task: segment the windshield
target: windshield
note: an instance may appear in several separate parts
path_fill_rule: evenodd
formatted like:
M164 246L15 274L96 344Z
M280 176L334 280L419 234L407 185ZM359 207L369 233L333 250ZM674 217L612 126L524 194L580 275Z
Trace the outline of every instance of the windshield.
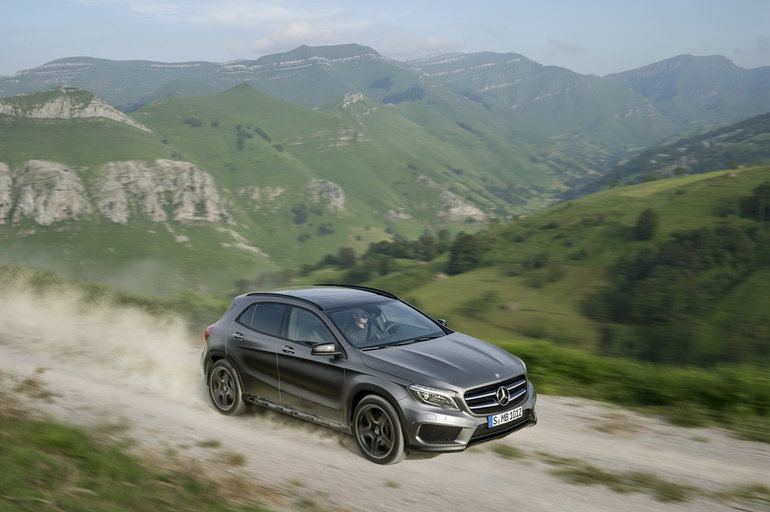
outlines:
M330 313L330 318L353 346L366 350L436 338L445 334L440 327L423 314L401 302L395 301L360 306Z

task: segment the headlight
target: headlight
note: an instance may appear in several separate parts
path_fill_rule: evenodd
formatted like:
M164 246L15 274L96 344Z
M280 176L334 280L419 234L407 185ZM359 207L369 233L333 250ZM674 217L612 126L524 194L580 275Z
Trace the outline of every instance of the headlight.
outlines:
M421 385L415 385L409 386L409 389L415 398L421 402L426 404L444 409L459 410L459 408L455 400L455 392Z

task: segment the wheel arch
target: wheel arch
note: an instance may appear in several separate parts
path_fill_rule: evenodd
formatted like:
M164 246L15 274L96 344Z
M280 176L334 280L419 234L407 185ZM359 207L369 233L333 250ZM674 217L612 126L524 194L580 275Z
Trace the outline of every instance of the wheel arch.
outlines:
M232 366L241 385L243 387L243 382L237 367L233 361L223 352L217 351L211 351L206 354L203 366L204 380L206 385L208 385L211 370L215 363L224 359Z
M353 417L357 406L364 398L370 395L375 395L384 399L393 407L397 414L402 427L402 432L407 442L405 417L397 400L393 395L395 394L386 388L373 383L362 383L353 389L349 396L345 417L347 425L352 429L353 425ZM396 387L394 383L389 383L392 387Z

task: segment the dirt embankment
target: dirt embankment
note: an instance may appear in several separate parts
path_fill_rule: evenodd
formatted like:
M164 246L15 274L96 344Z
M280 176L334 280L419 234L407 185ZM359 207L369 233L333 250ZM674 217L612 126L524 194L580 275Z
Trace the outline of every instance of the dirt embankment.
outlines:
M236 418L221 416L209 405L198 365L201 339L189 336L179 324L157 321L141 312L124 308L76 306L77 300L64 294L41 297L19 292L0 297L0 386L9 397L61 421L87 427L120 426L120 435L134 438L136 450L157 460L194 465L227 482L233 491L253 496L255 488L266 505L278 509L381 511L401 510L484 511L512 510L557 511L705 511L768 510L768 501L743 502L716 497L754 483L770 488L770 449L767 445L737 440L718 430L680 428L598 402L543 396L538 401L539 425L459 454L442 455L431 459L410 459L398 465L382 467L363 460L350 436L261 409ZM26 379L33 379L46 393L31 392L36 386L18 386ZM574 479L592 477L594 485L573 483ZM664 501L679 497L685 501Z

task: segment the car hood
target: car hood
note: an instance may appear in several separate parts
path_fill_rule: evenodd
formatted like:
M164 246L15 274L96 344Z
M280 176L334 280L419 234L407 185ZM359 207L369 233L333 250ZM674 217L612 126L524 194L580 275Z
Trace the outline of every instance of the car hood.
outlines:
M495 382L525 373L520 359L504 350L481 340L459 333L452 334L435 339L402 346L394 346L372 351L362 352L363 363L368 367L414 383L430 385L460 390Z

